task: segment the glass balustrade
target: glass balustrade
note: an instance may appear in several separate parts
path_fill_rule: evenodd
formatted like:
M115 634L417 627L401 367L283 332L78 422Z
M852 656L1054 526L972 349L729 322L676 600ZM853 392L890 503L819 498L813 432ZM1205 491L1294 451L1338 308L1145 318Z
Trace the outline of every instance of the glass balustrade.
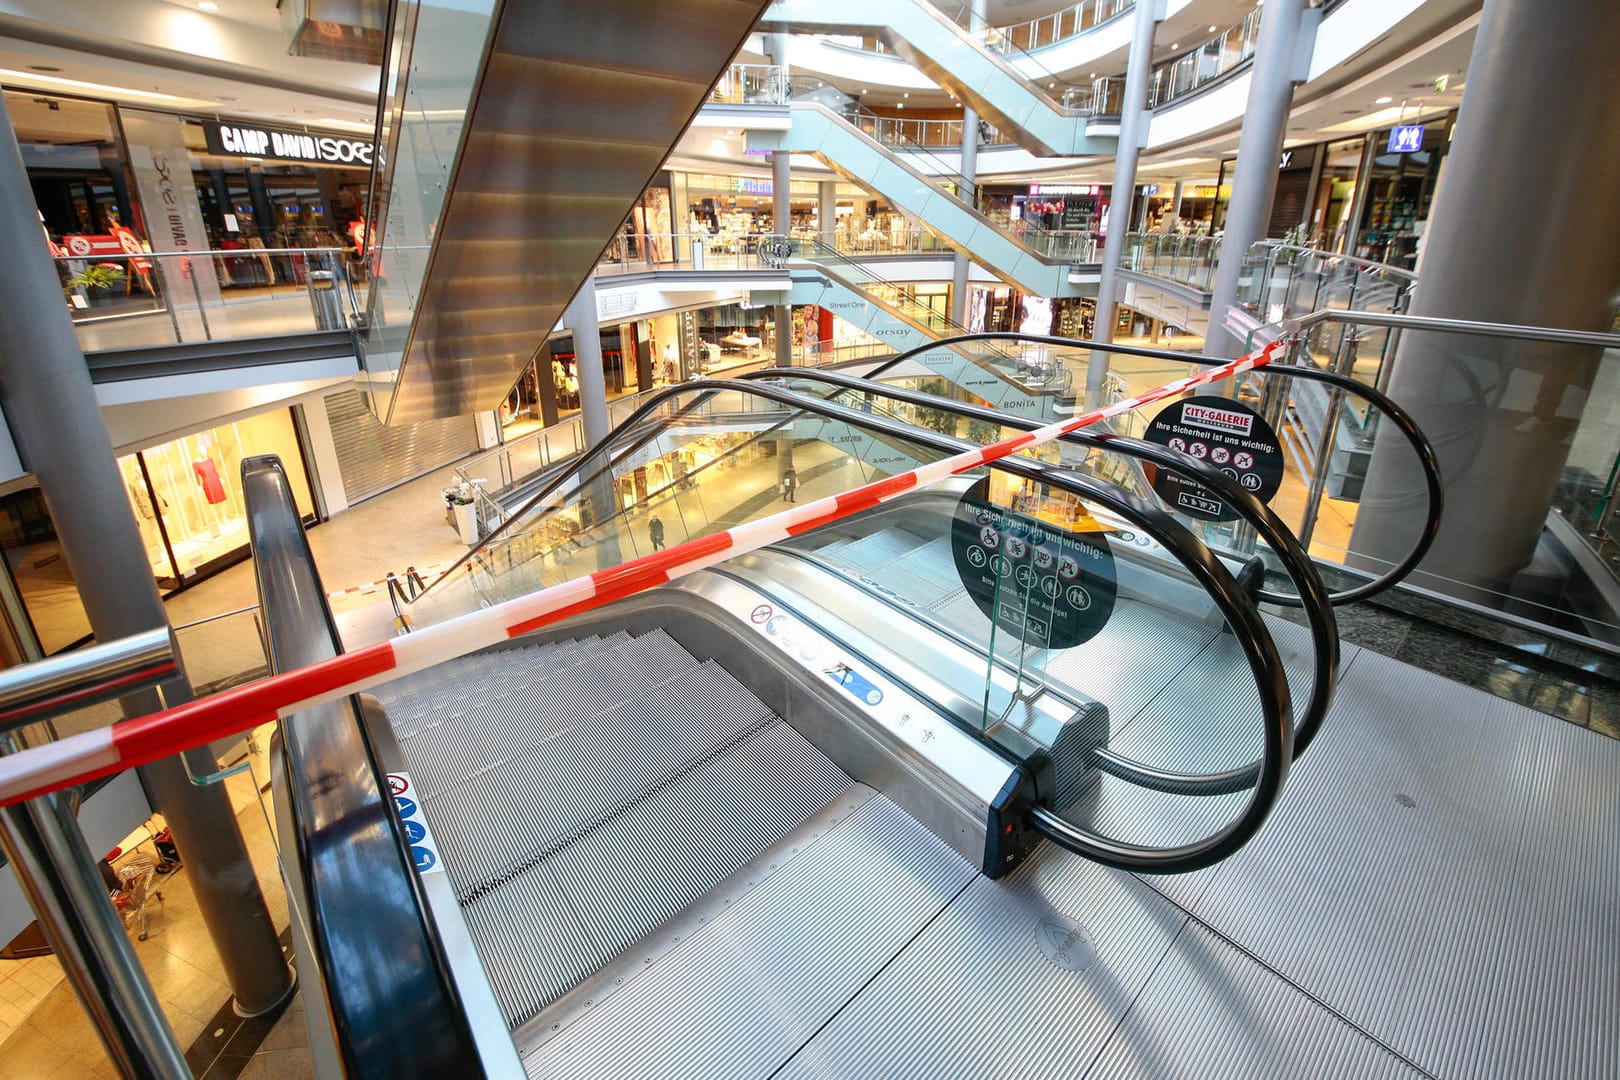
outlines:
M85 352L334 330L347 331L356 324L360 311L353 276L364 272L349 252L338 249L273 249L245 247L231 250L190 253L68 254L54 259L81 346Z

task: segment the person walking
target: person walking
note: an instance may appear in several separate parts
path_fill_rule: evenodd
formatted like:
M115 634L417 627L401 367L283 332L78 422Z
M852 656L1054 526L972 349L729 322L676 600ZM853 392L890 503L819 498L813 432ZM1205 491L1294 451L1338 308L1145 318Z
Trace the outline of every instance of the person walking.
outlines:
M790 465L783 473L781 484L782 499L790 504L795 502L795 495L798 485L798 478L794 468Z
M648 525L648 531L653 551L663 550L665 546L665 533L664 526L660 518L655 515L650 518Z

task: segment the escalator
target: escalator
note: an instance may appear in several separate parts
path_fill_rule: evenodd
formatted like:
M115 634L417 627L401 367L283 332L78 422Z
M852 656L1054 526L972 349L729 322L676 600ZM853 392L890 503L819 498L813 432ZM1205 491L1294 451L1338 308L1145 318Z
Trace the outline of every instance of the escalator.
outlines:
M1021 978L1054 990L1037 1015L1090 1006L1056 984L1087 963L1086 938L1061 916L1098 868L1059 849L1145 872L1192 871L1232 852L1259 827L1285 776L1299 714L1317 711L1322 658L1303 634L1281 642L1254 609L1252 573L1235 575L1168 516L1095 480L1034 460L1009 459L938 488L922 490L556 625L379 687L358 708L361 764L324 757L320 776L365 772L403 799L391 821L415 860L428 952L472 1048L492 1075L509 1075L515 1055L528 1075L762 1075L850 1070L848 1018L864 1009L946 1010L960 993L1012 993ZM949 437L770 386L717 382L676 387L626 425L417 602L422 621L452 617L518 590L614 565L650 549L649 518L661 516L671 545L781 508L773 479L790 459L807 501L910 466L874 460L905 446L909 462L936 460L962 445ZM953 564L952 536L1052 570L1088 597L1061 610L1015 571L990 586ZM770 402L780 421L716 440L678 477L669 460L694 447L668 430L712 428L748 394ZM969 964L992 942L1013 965L953 989L910 976L883 990L907 964ZM1066 1046L1023 1047L1033 1066L1061 1072ZM941 1049L985 1033L979 1022L955 1030L928 1020ZM864 442L822 441L821 430L864 433ZM1200 678L1221 683L1221 695L1199 699ZM1014 943L1030 933L1036 967ZM892 1075L942 1075L920 1064Z
M1070 281L1070 267L1095 259L1089 243L1077 247L1077 237L1033 230L1014 236L947 187L951 177L934 173L907 154L895 151L832 108L815 101L793 101L789 130L748 130L749 150L793 151L815 155L846 180L879 195L904 216L938 235L946 244L1026 293L1047 297L1077 296L1095 287Z
M390 424L456 416L494 407L543 342L740 47L764 6L763 0L693 0L679 4L626 0L586 5L545 0L418 2L392 7L379 122L382 148L372 199L373 284L363 357L377 413Z
M1114 153L1118 137L1087 134L1087 121L1092 114L1090 98L1069 95L1070 105L1054 97L1005 56L987 47L984 41L927 0L907 0L881 8L882 23L876 21L876 7L851 0L776 0L767 10L760 25L769 31L843 33L858 29L878 34L889 46L1004 132L1018 132L1020 144L1047 156L1079 157Z
M786 264L792 276L791 303L818 305L895 349L908 353L909 360L995 409L1037 419L1051 420L1075 411L1075 372L1085 360L1083 352L1036 343L960 342L929 349L926 343L967 333L947 315L917 302L902 286L896 286L865 267L858 256L848 255L818 241L794 238Z

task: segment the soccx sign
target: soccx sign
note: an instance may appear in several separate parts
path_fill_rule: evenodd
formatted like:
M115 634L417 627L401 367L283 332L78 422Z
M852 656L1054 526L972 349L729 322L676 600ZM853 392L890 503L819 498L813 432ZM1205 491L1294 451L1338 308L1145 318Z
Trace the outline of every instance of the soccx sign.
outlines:
M210 153L227 156L256 157L366 166L372 165L374 147L372 143L334 136L259 127L209 122L204 124L205 138Z

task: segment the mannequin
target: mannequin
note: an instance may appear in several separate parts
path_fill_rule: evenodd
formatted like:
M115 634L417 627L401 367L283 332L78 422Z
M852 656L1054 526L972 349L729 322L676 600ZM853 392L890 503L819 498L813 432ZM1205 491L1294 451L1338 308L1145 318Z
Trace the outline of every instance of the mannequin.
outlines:
M221 468L215 453L212 436L206 433L196 435L196 449L192 463L193 476L201 490L204 501L204 510L211 532L218 536L222 525L220 513L214 508L228 499Z

